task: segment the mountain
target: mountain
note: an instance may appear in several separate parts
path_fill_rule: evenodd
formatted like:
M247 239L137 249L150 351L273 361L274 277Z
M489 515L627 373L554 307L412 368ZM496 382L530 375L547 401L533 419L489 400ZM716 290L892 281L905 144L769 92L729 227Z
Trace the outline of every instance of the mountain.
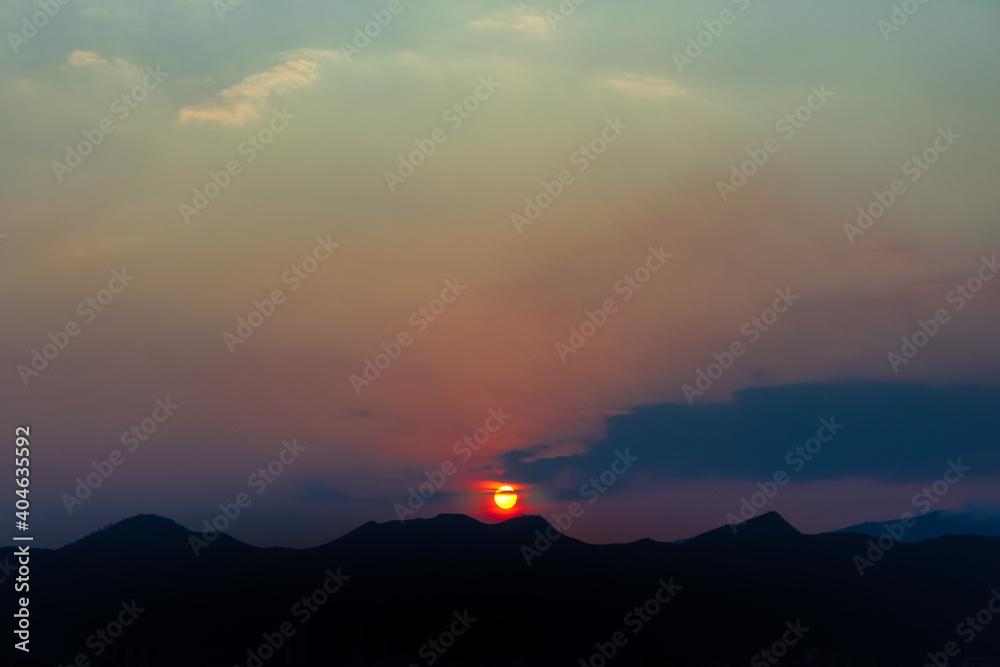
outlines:
M955 625L986 607L999 584L1000 537L952 536L915 543L885 544L859 533L801 534L772 511L732 528L727 525L676 545L646 539L627 544L592 545L562 534L540 516L522 516L492 525L461 515L363 525L332 542L308 549L256 548L224 535L202 535L161 517L135 516L56 550L32 549L30 664L148 665L158 667L364 665L589 665L667 665L770 664L760 651L781 652L781 664L868 665L922 664L950 641L961 641L961 657L1000 657L1000 633L984 632L963 643ZM27 658L7 644L0 654L0 665ZM0 565L10 567L13 548L0 549ZM13 613L12 596L5 596L4 613Z
M961 511L935 511L914 517L912 526L906 529L898 540L902 542L914 542L934 539L946 535L978 535L992 537L1000 537L1000 509L973 509ZM899 518L882 522L867 522L834 531L838 533L859 533L875 537L885 534L887 530L886 524L899 524ZM898 533L898 527L893 530Z
M687 540L684 542L702 545L714 544L719 545L733 545L742 544L748 541L767 541L774 542L791 539L801 536L800 532L788 523L781 515L774 511L770 511L741 523L717 528Z

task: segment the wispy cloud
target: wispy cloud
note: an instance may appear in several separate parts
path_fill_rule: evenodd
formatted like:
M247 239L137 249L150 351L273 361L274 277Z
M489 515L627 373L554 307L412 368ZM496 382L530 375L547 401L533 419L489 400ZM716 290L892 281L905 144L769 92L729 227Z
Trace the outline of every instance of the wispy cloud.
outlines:
M635 95L651 97L670 97L687 95L688 91L682 86L668 79L631 73L626 73L619 76L606 80L605 84L624 93Z
M266 106L268 98L273 94L306 87L313 83L319 76L319 65L314 61L299 57L288 59L282 64L245 78L238 84L224 90L213 100L182 108L180 114L180 121L201 120L214 121L229 125L241 126L249 119L257 117L261 109Z
M107 65L107 60L103 58L94 52L79 50L74 50L68 57L68 63L73 66L94 66Z
M467 25L473 29L486 30L513 30L526 37L542 37L548 35L551 31L551 27L547 18L543 15L530 13L523 5L493 12L488 18L476 20L470 20Z
M140 72L140 68L132 64L120 57L114 57L110 61L95 52L80 50L75 50L68 55L67 60L68 65L72 67L83 67L101 71L107 71L128 76L134 76Z

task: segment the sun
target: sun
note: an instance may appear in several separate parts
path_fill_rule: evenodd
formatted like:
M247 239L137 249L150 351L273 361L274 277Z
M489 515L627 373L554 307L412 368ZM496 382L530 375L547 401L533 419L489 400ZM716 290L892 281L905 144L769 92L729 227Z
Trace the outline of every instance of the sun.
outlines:
M517 501L517 495L511 486L504 485L498 488L494 497L496 504L501 508L508 509L514 506Z

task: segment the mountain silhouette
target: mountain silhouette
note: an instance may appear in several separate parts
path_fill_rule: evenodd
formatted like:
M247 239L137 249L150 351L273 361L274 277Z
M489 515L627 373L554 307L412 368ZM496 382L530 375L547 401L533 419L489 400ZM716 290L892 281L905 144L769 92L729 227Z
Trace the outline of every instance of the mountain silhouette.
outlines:
M726 525L676 545L645 539L627 544L592 545L564 535L540 516L522 516L491 525L463 515L365 524L333 541L309 549L257 548L224 535L208 536L158 516L135 516L55 550L32 549L31 615L33 631L30 659L6 645L0 659L38 665L70 665L82 655L94 665L209 666L320 665L556 665L560 664L671 665L746 664L798 627L799 631L780 664L867 665L919 664L956 637L956 623L984 608L1000 582L1000 537L953 536L915 543L889 543L859 533L801 534L776 513L769 512L735 527ZM1000 657L1000 632L983 632L962 649L962 657ZM128 609L137 615L126 628L113 625ZM0 549L0 563L11 562L13 548ZM97 631L119 632L106 644Z
M899 541L904 542L913 542L933 539L947 535L977 535L993 537L1000 537L1000 509L985 510L946 511L940 510L913 517L913 525L905 530ZM875 537L886 533L886 523L899 523L899 518L881 522L866 522L834 531L840 533L847 532L860 533Z
M752 518L742 523L720 527L707 532L690 539L685 542L701 545L713 544L718 545L733 545L745 543L749 541L778 541L797 538L802 534L785 520L781 515L774 511L770 511Z

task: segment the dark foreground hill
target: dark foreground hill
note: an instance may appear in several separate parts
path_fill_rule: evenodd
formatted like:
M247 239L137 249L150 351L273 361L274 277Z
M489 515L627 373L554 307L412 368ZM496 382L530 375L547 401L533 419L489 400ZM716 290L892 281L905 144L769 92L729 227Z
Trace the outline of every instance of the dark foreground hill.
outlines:
M199 546L202 536L159 516L136 516L57 550L34 550L31 562L31 654L26 656L5 642L1 660L31 660L25 664L173 666L456 665L830 665L923 665L953 642L958 658L1000 657L1000 616L987 608L1000 609L1000 538L961 536L908 544L851 533L802 535L773 512L732 530L727 526L676 545L645 540L623 545L590 545L560 534L539 516L524 516L491 526L461 515L379 524L371 522L326 545L304 550L253 547L223 535ZM11 619L11 596L5 595L4 618ZM0 549L0 564L11 557L13 548Z

